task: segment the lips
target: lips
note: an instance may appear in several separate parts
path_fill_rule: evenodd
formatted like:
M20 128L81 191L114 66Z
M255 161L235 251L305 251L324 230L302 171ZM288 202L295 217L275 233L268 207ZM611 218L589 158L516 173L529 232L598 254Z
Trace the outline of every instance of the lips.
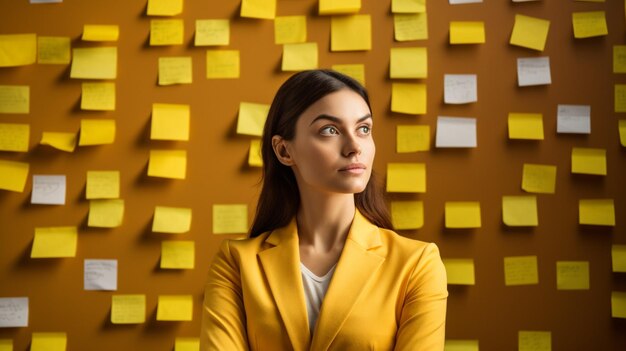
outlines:
M354 163L340 169L340 171L350 171L361 170L365 170L366 168L366 166L364 164L360 163Z

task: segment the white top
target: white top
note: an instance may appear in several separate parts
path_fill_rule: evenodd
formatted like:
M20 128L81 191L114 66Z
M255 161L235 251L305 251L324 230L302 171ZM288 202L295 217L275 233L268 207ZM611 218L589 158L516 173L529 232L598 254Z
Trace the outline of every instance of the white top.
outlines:
M335 269L335 264L322 278L312 273L301 261L301 273L305 297L307 307L310 335L312 336L319 313L322 302Z

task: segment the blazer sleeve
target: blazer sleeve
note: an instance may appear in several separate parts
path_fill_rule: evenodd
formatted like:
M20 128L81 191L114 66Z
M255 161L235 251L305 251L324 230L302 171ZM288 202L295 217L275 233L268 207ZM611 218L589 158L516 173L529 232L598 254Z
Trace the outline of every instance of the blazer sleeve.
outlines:
M229 240L224 240L221 244L219 250L211 264L205 289L202 313L202 324L200 336L200 351L219 350L249 350L243 301L239 266L230 251Z
M409 277L404 303L401 314L399 326L396 336L395 350L401 351L405 350L420 351L444 351L446 306L448 293L446 272L437 247L434 243L430 243L426 247Z

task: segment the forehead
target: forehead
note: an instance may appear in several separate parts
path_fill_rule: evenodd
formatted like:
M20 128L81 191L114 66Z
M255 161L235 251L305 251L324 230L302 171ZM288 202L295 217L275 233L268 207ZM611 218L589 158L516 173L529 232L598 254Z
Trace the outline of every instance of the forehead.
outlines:
M342 89L325 96L314 103L305 110L300 117L298 123L302 123L308 125L316 118L320 115L327 115L339 118L346 122L355 121L362 117L371 113L367 104L363 98L357 93L349 89Z

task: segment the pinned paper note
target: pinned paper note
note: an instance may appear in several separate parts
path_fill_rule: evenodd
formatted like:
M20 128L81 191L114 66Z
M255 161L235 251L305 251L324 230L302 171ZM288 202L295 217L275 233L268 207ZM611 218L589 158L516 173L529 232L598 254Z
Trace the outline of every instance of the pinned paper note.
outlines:
M207 79L234 78L240 78L240 50L207 50L206 55L206 75Z
M481 228L481 210L479 202L453 202L447 201L445 204L445 228Z
M157 321L191 321L193 316L193 300L192 295L159 295L158 300L157 313L156 317Z
M87 171L86 190L86 199L110 199L119 198L120 194L120 171Z
M519 87L526 86L547 85L551 84L551 74L549 57L533 57L529 58L517 58L517 67L518 83Z
M175 344L174 351L199 351L200 347L199 338L185 338L177 337L175 340Z
M557 281L557 290L590 290L589 261L556 261Z
M449 3L452 5L464 4L477 3L481 3L484 1L482 0L449 0Z
M302 43L306 42L307 36L307 25L306 16L280 16L275 18L274 23L274 32L275 44L283 44Z
M32 204L63 205L65 204L66 198L66 175L33 175L33 182L31 200Z
M447 148L453 148L466 147L470 148L477 147L476 122L476 118L452 117L439 116L437 119L436 142L435 143L436 147Z
M319 4L318 11L319 15L331 15L342 14L357 13L361 8L361 0L319 0Z
M397 125L397 144L396 151L399 153L405 153L423 151L428 151L430 148L430 126L426 125Z
M136 295L112 295L111 314L111 324L139 324L145 322L146 308L146 296L138 294Z
M77 139L77 133L48 132L42 132L42 138L40 144L44 145L48 145L60 150L68 152L72 152L75 150Z
M611 316L614 318L626 318L626 292L621 292L613 291L611 294L611 312L612 310Z
M538 226L538 219L537 200L536 196L503 196L502 201L503 221L506 226Z
M23 192L26 182L28 176L29 168L29 163L18 162L12 161L0 160L0 189L2 189L17 192Z
M274 19L276 15L276 6L277 0L242 0L241 5L240 16L242 17L262 19Z
M115 259L84 259L84 290L98 290L113 291L117 290L117 279L118 261Z
M614 199L581 199L579 202L579 224L586 225L615 226L615 214Z
M449 44L480 44L485 43L485 33L484 22L480 21L451 21L449 27Z
M13 351L13 340L11 339L0 339L0 351Z
M426 12L426 0L392 0L392 13L421 13Z
M220 204L222 205L215 204L213 207L213 214L212 218L213 222L213 234L243 234L248 232L248 206L244 204Z
M518 351L552 351L551 340L551 332L543 331L519 331L518 336Z
M403 230L418 229L422 227L424 223L424 210L423 201L391 201L391 217L393 225L396 230Z
M605 13L604 11L593 11L591 12L576 12L572 13L572 19L574 35L575 38L585 38L608 35L608 31Z
M390 48L390 78L427 78L427 48L423 47L409 47L405 48Z
M428 39L427 12L421 13L400 13L394 14L394 38L398 41L405 41L424 40Z
M371 28L371 15L367 14L362 14L358 15L334 16L331 19L331 51L364 51L371 50L372 45Z
M619 120L618 123L618 131L621 145L624 147L626 147L626 120Z
M195 245L194 241L172 240L163 240L162 244L160 268L165 269L193 269L195 261Z
M413 83L392 83L391 111L400 113L413 114L426 114L427 110L427 90L425 84Z
M13 327L27 327L29 319L29 297L0 297L0 328Z
M626 112L626 84L615 84L614 91L614 111L617 112Z
M83 41L117 41L119 37L119 25L84 25L83 33L82 38Z
M613 73L626 73L626 45L613 45Z
M183 10L183 0L149 0L147 7L147 16L173 16L181 14Z
M96 47L94 48L77 48L73 49L73 57L71 66L70 77L72 78L89 79L115 79L117 76L117 47Z
M426 192L426 165L423 163L389 163L387 166L387 177L386 188L387 192L418 193L422 193Z
M191 208L182 208L174 207L156 206L155 209L152 227L152 232L171 233L179 234L188 232L190 229L192 216L192 212Z
M84 82L82 86L81 109L86 110L104 110L111 111L115 110L116 102L116 90L115 83L111 82L97 83L90 83Z
M191 84L193 75L192 72L192 61L191 57L159 57L158 84L162 86L177 84Z
M71 57L71 45L69 37L55 37L39 36L38 39L37 56L38 54L37 63L40 64L69 64Z
M182 19L154 19L150 21L150 46L175 45L183 45L184 29L184 23Z
M308 43L303 43L283 44L282 64L281 67L282 71L298 71L314 69L318 68L318 47L316 42L312 42Z
M264 125L268 115L270 106L266 104L262 104L245 102L241 102L240 104L236 130L237 134L257 136L262 136Z
M261 151L261 140L257 139L254 139L250 141L250 146L248 156L248 165L251 167L262 167L263 163Z
M36 57L37 49L37 38L36 34L9 34L7 35L0 35L0 67L10 67L28 65L35 63L37 56Z
M361 85L365 86L365 64L337 64L331 66L332 69L343 74L348 76L358 81Z
M606 149L594 148L579 148L573 147L571 157L572 164L571 171L572 173L596 175L607 175L606 153Z
M30 86L6 85L0 85L0 113L28 114L30 111Z
M99 199L97 200L90 200L89 214L87 226L92 227L111 228L118 227L123 223L124 209L124 199Z
M591 124L590 115L591 105L558 105L557 118L557 133L566 133L587 134L591 134Z
M612 245L612 271L618 273L616 272L626 273L626 245Z
M479 340L460 340L446 339L444 346L444 351L479 351Z
M473 74L444 74L444 102L448 104L462 104L476 102L477 100L477 75Z
M30 258L46 258L69 257L73 257L76 255L77 245L77 227L45 227L41 228L35 228L35 233Z
M219 45L224 46L230 44L230 21L227 19L200 19L196 21L196 29L194 43L195 46L217 46Z
M474 259L454 259L446 258L442 260L446 270L447 280L448 285L475 285L475 278Z
M33 332L30 347L30 351L65 351L67 346L67 333L57 333L37 332Z
M152 115L150 140L172 140L187 141L189 140L190 118L190 106L185 104L168 104L154 103L152 107Z
M556 177L557 167L551 165L529 164L523 164L522 189L527 192L553 194L555 193Z
M527 285L538 284L539 280L538 275L537 256L516 256L512 257L505 257L504 260L505 286Z
M548 34L550 23L550 21L538 18L521 15L515 15L515 22L510 40L510 44L540 51L544 50Z
M27 152L29 147L30 125L28 124L6 123L0 123L0 151Z
M508 118L508 131L509 139L544 140L543 115L539 113L509 113Z
M187 154L186 150L151 150L148 167L148 176L157 177L177 179L186 179L187 158Z

